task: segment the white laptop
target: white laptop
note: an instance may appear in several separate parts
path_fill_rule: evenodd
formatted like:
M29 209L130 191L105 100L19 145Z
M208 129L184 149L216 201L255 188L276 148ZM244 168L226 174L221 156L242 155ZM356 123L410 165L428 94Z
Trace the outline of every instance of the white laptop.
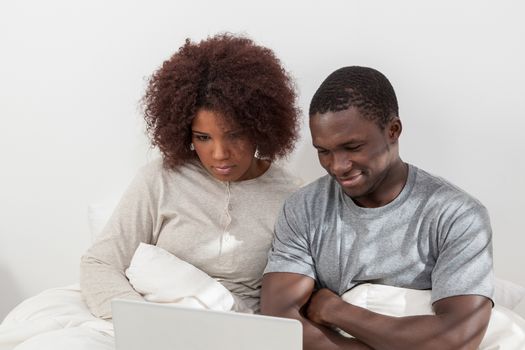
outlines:
M195 309L180 306L116 299L111 302L116 346L116 350L251 350L302 350L302 324L296 320L258 315Z

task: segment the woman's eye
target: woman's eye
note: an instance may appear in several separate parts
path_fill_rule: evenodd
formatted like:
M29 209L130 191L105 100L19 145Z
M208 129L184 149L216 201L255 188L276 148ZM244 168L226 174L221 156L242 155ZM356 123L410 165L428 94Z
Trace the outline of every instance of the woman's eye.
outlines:
M329 153L327 152L329 151L325 150L318 149L317 152L318 150L318 154L323 155L325 155Z
M210 137L206 135L194 135L195 139L199 141L206 141L210 139Z

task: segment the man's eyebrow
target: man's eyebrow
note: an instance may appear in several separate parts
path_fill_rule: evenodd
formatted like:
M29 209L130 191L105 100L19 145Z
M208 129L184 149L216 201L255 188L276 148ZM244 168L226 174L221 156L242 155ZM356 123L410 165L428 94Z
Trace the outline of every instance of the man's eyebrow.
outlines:
M363 140L355 139L350 141L349 141L342 144L339 146L349 146L357 144L361 144L365 142Z
M363 140L355 139L337 145L335 146L336 148L339 147L351 146L357 144L361 144L365 142ZM314 143L312 143L313 147L319 149L325 149L324 147L317 145Z

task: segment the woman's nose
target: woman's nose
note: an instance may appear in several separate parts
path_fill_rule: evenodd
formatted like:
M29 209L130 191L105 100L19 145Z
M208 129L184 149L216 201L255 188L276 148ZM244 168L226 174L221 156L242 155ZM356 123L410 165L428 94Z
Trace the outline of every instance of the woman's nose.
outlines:
M228 159L230 155L229 146L223 142L218 141L214 145L213 154L213 158L216 160L221 160Z

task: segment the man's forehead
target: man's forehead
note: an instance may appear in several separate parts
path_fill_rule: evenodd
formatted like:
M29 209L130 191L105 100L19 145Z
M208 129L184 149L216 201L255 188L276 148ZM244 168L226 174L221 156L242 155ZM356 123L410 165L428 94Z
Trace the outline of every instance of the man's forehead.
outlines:
M325 113L313 115L310 119L310 128L314 131L325 131L334 132L343 127L346 131L353 131L363 129L368 129L372 126L378 127L374 122L365 117L355 108L352 108L340 111L329 111Z
M351 106L347 108L340 110L330 110L323 112L318 112L310 117L310 122L315 121L320 121L338 119L336 120L342 119L346 119L350 118L351 119L355 117L362 117L363 115L357 107Z
M321 146L324 144L330 145L330 147L352 143L362 142L374 134L380 131L379 127L375 122L363 117L359 111L355 108L334 112L329 112L315 115L310 118L310 129L314 145Z
M337 148L355 144L361 143L365 141L367 137L363 137L360 135L351 135L347 133L340 133L338 134L334 134L329 137L317 136L312 136L312 143L314 147L319 148Z

